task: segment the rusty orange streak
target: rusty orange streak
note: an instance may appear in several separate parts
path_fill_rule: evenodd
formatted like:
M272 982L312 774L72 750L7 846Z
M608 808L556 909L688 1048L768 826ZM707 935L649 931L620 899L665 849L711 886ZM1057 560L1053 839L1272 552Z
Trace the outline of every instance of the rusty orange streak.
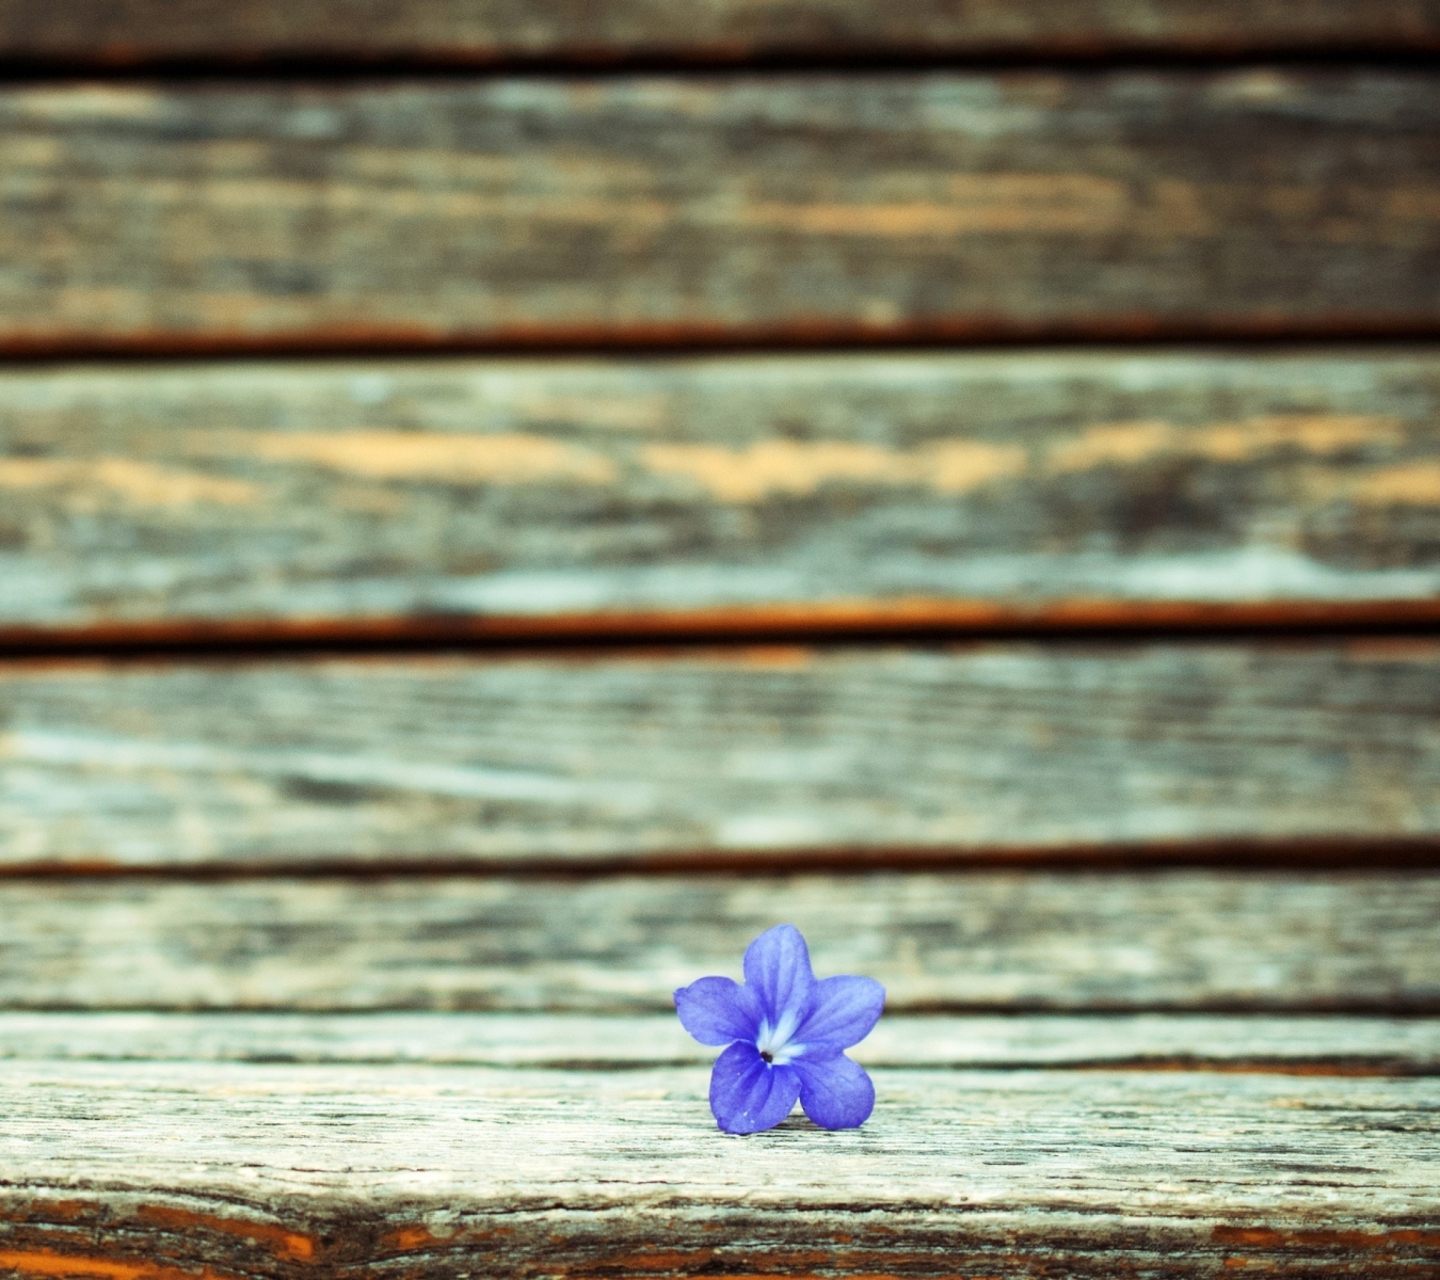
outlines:
M1304 1247L1337 1247L1347 1249L1386 1250L1405 1245L1440 1246L1440 1232L1430 1232L1413 1229L1399 1229L1383 1232L1309 1230L1284 1231L1266 1227L1248 1227L1217 1226L1211 1235L1215 1242L1221 1244L1268 1249Z
M162 1206L141 1206L135 1214L139 1219L171 1230L188 1231L197 1228L269 1243L281 1257L297 1261L312 1261L315 1254L315 1242L308 1236L274 1225L229 1219Z
M439 1237L423 1225L413 1225L406 1227L398 1227L380 1238L377 1253L381 1256L440 1248L447 1248L462 1244L468 1245L483 1241L506 1237L514 1234L514 1228L501 1226L491 1227L484 1230L461 1230Z
M21 1275L79 1279L93 1277L102 1280L234 1280L229 1276L206 1267L193 1270L156 1263L60 1254L45 1250L14 1251L0 1250L0 1271L12 1271Z

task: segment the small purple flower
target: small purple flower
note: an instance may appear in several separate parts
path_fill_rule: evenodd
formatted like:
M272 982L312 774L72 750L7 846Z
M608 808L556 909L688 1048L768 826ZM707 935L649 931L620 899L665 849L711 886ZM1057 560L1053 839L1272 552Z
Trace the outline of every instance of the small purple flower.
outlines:
M710 1087L710 1105L721 1130L742 1135L772 1128L787 1117L798 1098L810 1120L827 1129L857 1128L870 1116L874 1103L874 1087L865 1070L842 1052L868 1035L882 1012L886 992L879 982L855 975L815 979L805 941L794 925L779 925L758 936L744 952L744 985L724 977L704 977L674 993L677 1012L686 1030L702 1044L727 1046L714 1065Z

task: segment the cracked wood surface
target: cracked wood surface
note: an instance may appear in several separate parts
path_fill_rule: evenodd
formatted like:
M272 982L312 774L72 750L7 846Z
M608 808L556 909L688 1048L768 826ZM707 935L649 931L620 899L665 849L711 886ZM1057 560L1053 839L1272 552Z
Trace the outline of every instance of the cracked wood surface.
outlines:
M638 360L285 363L0 370L0 628L87 629L203 622L231 630L261 623L499 627L520 620L584 627L716 625L722 614L749 625L1108 618L1112 623L1200 604L1287 611L1440 604L1440 356L1416 349L1256 354L1106 352Z
M8 85L0 96L0 155L11 194L0 242L0 350L39 352L395 345L892 339L910 337L1431 333L1440 321L1440 78L1416 71L1246 69L1236 71L484 79L424 83Z
M0 1013L0 1058L11 1059L300 1063L419 1063L508 1067L603 1068L710 1063L719 1051L695 1043L673 1015L522 1015L487 1013L241 1014L9 1012ZM1130 1067L1276 1071L1284 1073L1440 1074L1440 1019L1342 1016L1048 1015L918 1017L889 1014L850 1055L869 1067L953 1067L1005 1069L1044 1067Z
M1291 857L1321 856L1307 841L1380 843L1429 858L1440 824L1440 645L1429 639L1294 643L992 644L921 650L764 648L497 659L431 657L171 665L13 664L0 670L0 858L5 867L253 867L461 862L476 866L633 864L661 856L702 864L719 853L763 868L767 854L946 857L1081 856L1107 850L1165 857L1208 843L1255 862L1271 845Z
M1228 1261L1295 1275L1428 1275L1440 1244L1440 1150L1437 1145L1438 1080L1208 1073L876 1070L877 1110L863 1130L825 1135L797 1117L775 1132L736 1141L717 1134L707 1111L704 1067L598 1072L450 1067L4 1061L0 1066L7 1116L0 1142L0 1265L19 1275L124 1275L148 1280L205 1267L220 1276L497 1276L545 1274L724 1275L1032 1275L1042 1264L1070 1275L1208 1276Z
M1431 0L1299 0L1259 4L1249 0L1058 0L1019 4L996 0L775 0L692 0L681 7L665 0L365 0L238 0L69 0L61 5L34 0L5 0L0 5L0 57L62 60L116 66L166 59L199 58L246 64L266 58L411 59L481 65L511 59L599 61L652 57L723 62L770 56L964 55L1085 56L1142 52L1239 55L1274 51L1415 52L1440 45L1440 8Z
M671 1009L671 991L709 973L739 976L739 959L748 941L776 922L792 921L807 935L818 973L865 973L885 983L891 1012L951 1009L1357 1011L1440 1012L1440 876L1420 874L1187 871L774 876L758 870L747 877L611 876L577 881L518 878L263 879L193 883L125 879L0 881L0 1005L8 1008L284 1010L465 1009L617 1012Z

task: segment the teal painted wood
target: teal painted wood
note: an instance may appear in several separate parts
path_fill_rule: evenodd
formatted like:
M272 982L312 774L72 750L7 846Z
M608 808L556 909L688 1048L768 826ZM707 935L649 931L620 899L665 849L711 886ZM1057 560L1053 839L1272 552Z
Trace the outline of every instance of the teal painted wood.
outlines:
M828 858L910 849L961 861L1010 854L1081 855L1103 848L1157 856L1215 843L1263 860L1267 842L1303 857L1304 841L1431 844L1440 833L1440 649L1429 640L1257 645L1162 643L820 651L792 648L497 660L450 657L123 666L15 664L0 672L0 862L9 867L264 867L459 862L478 868L598 863L623 868L655 857L764 859L771 854Z
M1249 69L1223 71L502 79L346 84L10 85L0 97L0 158L16 193L0 237L0 352L389 346L667 343L1055 336L1208 336L1435 333L1440 322L1439 79L1421 71Z
M643 360L376 361L37 368L0 370L0 634L165 628L568 627L575 629L874 624L1180 619L1217 606L1270 614L1440 608L1440 366L1432 350L1319 350L1277 353L1095 351Z
M747 876L663 875L566 879L495 876L219 880L191 883L149 879L0 880L0 1006L9 1009L283 1011L472 1010L630 1014L671 1010L673 990L709 973L738 977L742 950L762 930L786 920L802 928L820 973L865 973L885 983L890 1013L953 1011L1229 1011L1280 1015L1329 1011L1440 1013L1440 877L1430 873L1175 870L774 875L759 865Z

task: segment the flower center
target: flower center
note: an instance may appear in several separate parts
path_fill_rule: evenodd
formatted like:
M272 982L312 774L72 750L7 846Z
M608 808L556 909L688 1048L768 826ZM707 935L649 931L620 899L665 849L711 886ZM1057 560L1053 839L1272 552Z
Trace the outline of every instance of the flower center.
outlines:
M756 1041L756 1046L763 1061L771 1065L784 1065L804 1053L805 1045L790 1041L799 1021L798 1011L785 1009L772 1027L768 1019L761 1022Z

